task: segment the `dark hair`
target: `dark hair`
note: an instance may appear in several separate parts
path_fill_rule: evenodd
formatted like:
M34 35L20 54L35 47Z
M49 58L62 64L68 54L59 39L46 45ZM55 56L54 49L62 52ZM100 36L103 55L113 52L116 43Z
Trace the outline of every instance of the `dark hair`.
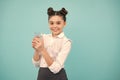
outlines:
M62 16L64 21L66 21L66 16L68 12L67 11L65 8L62 8L62 9L58 11L54 11L52 7L49 7L47 11L48 17L48 21L50 18L51 17L56 15L61 16Z

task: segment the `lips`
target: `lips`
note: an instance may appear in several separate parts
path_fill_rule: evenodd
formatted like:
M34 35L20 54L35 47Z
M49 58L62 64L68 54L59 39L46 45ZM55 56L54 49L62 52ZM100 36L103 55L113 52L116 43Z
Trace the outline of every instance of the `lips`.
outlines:
M52 31L56 32L60 29L51 29Z
M52 31L57 32L59 30L54 30Z

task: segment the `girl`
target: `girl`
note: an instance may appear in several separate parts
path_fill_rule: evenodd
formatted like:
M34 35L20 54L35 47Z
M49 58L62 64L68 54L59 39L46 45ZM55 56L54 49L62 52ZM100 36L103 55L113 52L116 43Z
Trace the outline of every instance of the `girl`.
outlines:
M71 42L65 35L63 31L64 26L65 28L66 22L66 14L68 13L66 9L64 8L62 8L62 9L58 11L54 11L53 8L49 7L47 12L48 16L48 20L50 31L51 29L51 34L42 35L42 37L37 36L33 38L32 43L32 47L33 47L35 51L33 56L32 61L34 65L40 67L38 74L37 80L68 80L64 67L64 63L68 55L71 48Z

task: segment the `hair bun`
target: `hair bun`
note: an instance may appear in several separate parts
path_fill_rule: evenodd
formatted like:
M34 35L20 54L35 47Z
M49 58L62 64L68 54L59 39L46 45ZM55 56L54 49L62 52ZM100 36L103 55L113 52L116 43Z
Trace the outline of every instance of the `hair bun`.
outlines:
M52 7L49 7L47 11L47 13L49 16L54 14L54 11Z
M60 13L64 15L65 17L67 15L68 11L64 8L63 7L60 11Z

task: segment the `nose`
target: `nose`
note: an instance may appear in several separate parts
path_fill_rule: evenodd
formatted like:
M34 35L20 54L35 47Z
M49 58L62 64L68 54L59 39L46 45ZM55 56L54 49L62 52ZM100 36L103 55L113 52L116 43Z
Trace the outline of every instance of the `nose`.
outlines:
M53 27L56 28L57 26L58 25L54 24Z

